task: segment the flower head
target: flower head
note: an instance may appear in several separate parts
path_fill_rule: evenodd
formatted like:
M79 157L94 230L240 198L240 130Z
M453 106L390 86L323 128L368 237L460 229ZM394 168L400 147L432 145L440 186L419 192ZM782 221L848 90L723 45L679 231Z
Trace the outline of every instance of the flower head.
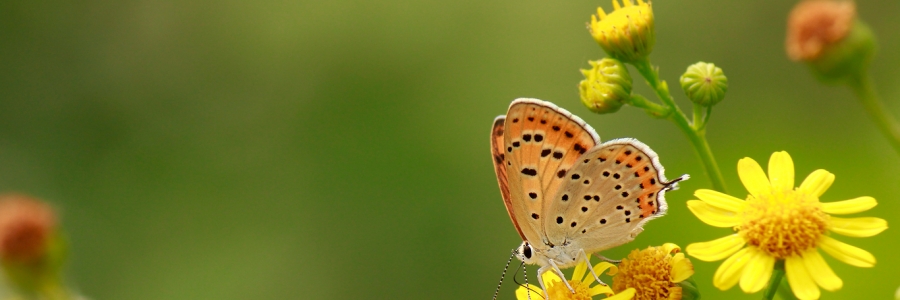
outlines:
M711 63L699 62L688 67L685 73L681 76L680 81L683 90L690 100L694 103L703 106L711 106L716 104L721 101L724 97L728 87L728 81L724 74L723 70Z
M0 196L0 257L4 261L11 261L26 263L33 261L43 256L47 250L47 245L55 229L56 221L54 214L48 205L26 196L13 194Z
M678 300L682 299L682 288L678 284L692 276L694 272L693 266L680 250L676 244L668 243L659 247L649 247L644 250L634 250L619 264L619 272L613 279L613 291L620 292L628 288L636 289L635 299L665 299Z
M561 278L552 271L542 274L543 280L547 287L546 292L550 299L573 300L585 300L592 299L595 295L605 294L608 299L620 300L631 299L634 295L634 289L629 289L616 293L607 285L603 284L591 285L595 283L594 277L587 270L587 262L581 261L575 268L572 277L568 282L574 290L574 293L563 283ZM530 299L543 299L540 287L530 284L519 287L516 291L517 300L528 300L530 295ZM612 275L616 273L617 269L614 265L606 262L600 262L592 268L598 275L608 269L610 270L607 274Z
M793 60L807 62L812 68L814 74L824 81L831 82L850 76L854 76L865 70L869 65L875 51L875 41L873 35L866 25L857 20L855 6L852 1L808 0L797 4L791 12L788 21L786 44L787 55Z
M850 31L856 16L854 3L849 1L820 1L806 1L798 3L791 12L788 21L788 26L786 46L788 55L792 60L812 60L818 58L826 47L839 41L846 37Z
M609 58L605 58L597 61L589 61L592 69L581 71L586 78L579 83L580 96L583 104L592 111L599 113L611 113L616 111L631 97L632 80L626 68L622 63L615 59Z
M887 228L887 221L873 217L841 218L832 215L857 213L868 210L878 204L872 197L863 197L842 201L821 203L818 198L833 184L835 176L824 170L815 170L795 189L793 161L786 152L776 152L769 158L768 177L758 163L748 157L738 162L738 175L749 193L745 201L713 190L697 190L694 195L700 199L687 202L688 208L702 221L712 226L733 228L737 233L712 241L688 245L685 250L692 256L705 261L715 261L727 258L717 270L713 279L714 285L723 290L728 289L739 283L743 292L754 293L764 288L773 271L776 261L784 261L786 276L794 294L801 299L814 299L820 296L819 286L831 292L840 289L843 283L825 262L818 249L822 250L839 260L858 267L873 267L876 258L867 251L841 242L831 237L830 232L855 237L874 236Z
M629 0L623 0L624 7L616 0L612 0L614 11L609 14L605 13L603 9L598 7L597 14L591 16L591 21L588 28L592 36L608 55L624 62L631 62L645 58L649 55L655 42L654 19L651 4L642 0L637 0L638 4L634 4Z

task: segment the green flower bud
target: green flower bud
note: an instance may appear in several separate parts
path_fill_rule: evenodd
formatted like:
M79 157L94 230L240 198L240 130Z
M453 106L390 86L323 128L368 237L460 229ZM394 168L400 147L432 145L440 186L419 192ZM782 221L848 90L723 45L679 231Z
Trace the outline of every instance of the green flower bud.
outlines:
M687 96L693 103L703 106L712 106L721 101L724 97L728 87L728 82L721 68L716 67L713 63L698 62L688 67L685 73L681 76L680 81L682 88Z
M625 66L620 61L610 58L606 58L596 61L589 61L592 69L582 69L581 71L586 78L579 83L580 94L582 102L588 109L597 113L612 113L617 111L631 97L632 80Z
M852 1L805 1L796 5L789 16L786 45L788 55L793 60L806 62L817 77L825 83L835 83L864 73L870 64L875 52L876 44L874 37L868 26L856 19L855 7Z
M619 4L617 0L613 0L614 9L610 14L606 14L603 9L598 7L597 14L592 16L588 28L592 36L608 55L624 62L633 62L648 57L655 42L654 18L651 3L638 0L636 5L629 0L623 0L624 7Z

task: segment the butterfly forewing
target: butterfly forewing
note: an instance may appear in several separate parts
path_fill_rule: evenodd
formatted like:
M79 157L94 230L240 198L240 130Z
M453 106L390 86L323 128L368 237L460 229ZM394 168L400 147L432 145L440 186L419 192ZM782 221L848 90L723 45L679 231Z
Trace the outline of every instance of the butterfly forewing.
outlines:
M525 241L526 237L519 225L513 210L513 206L511 202L508 181L507 167L508 163L505 152L504 133L505 117L499 116L494 121L491 133L491 150L494 163L494 167L502 197L507 211L521 238Z
M519 99L512 103L506 116L503 128L503 150L505 155L509 198L507 209L520 232L529 241L535 242L543 240L544 232L542 228L543 214L548 208L549 197L556 194L573 165L577 162L579 156L597 144L596 133L580 119L548 102L530 99ZM502 173L498 171L498 179Z
M611 248L631 241L642 229L643 224L652 219L664 215L667 207L663 194L674 182L666 182L662 166L658 163L656 154L645 145L633 139L620 139L607 142L586 152L572 168L558 195L569 195L570 201L554 201L550 203L549 216L557 219L545 221L545 229L550 242L557 245L576 240L588 254Z

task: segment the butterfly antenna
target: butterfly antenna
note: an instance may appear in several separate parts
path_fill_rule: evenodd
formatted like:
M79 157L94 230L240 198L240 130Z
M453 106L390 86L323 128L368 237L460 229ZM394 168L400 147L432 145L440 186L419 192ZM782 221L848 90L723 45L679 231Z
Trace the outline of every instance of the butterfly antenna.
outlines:
M520 265L520 266L523 270L523 276L525 281L526 293L528 300L531 300L530 295L531 290L530 289L530 285L528 284L527 275L527 268L525 265L524 260Z
M668 191L669 190L677 190L679 187L677 183L681 181L687 180L691 177L687 174L685 174L681 176L670 181L665 183L666 187L664 188Z
M530 296L532 291L539 295L543 300L544 298L543 293L535 289L528 285L527 274L527 269L524 262L522 262L519 266L516 271L516 274L518 274L518 270L521 269L523 270L523 275L525 279L525 284L519 283L514 275L514 281L518 286L525 287L527 290L526 294L528 299L531 300Z
M496 300L498 296L499 291L502 285L505 275L512 260L515 254L515 250L513 250L505 266L503 271L499 282L492 300Z

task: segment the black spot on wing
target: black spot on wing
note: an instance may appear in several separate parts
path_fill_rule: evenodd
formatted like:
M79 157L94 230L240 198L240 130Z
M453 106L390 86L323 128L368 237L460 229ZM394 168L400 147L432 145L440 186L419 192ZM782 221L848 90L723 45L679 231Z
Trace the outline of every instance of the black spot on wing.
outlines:
M545 157L549 155L551 153L551 149L543 149L541 152L541 157Z
M534 169L527 168L523 168L521 171L522 174L530 176L535 176L537 175L537 171Z

